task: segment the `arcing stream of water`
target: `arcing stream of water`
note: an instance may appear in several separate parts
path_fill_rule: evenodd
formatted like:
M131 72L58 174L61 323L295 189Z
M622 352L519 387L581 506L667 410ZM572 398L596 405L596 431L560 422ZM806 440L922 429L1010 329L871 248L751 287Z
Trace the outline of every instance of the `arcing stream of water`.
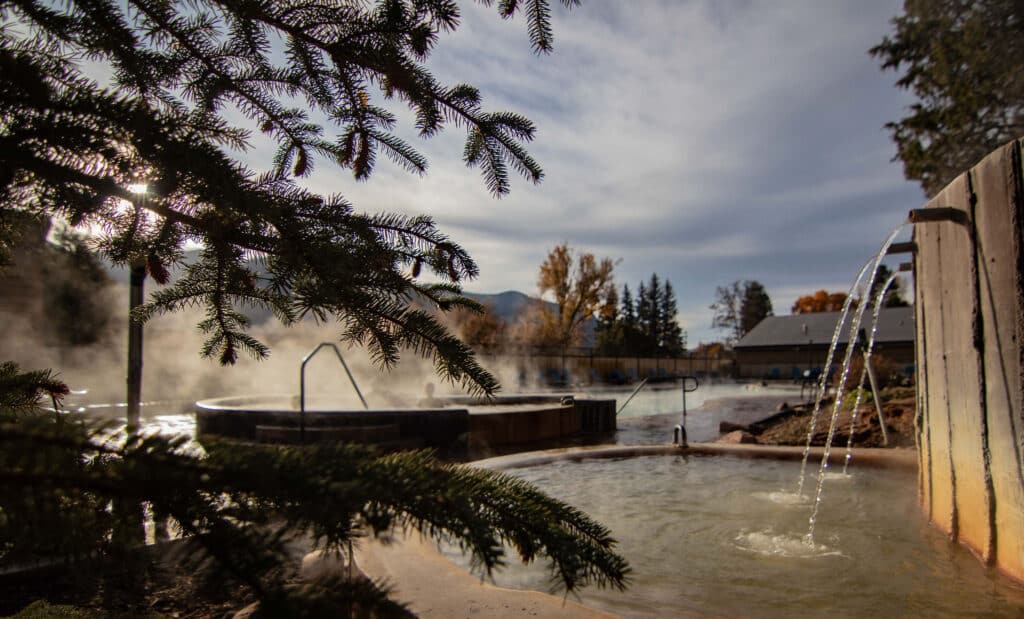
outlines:
M907 224L905 222L896 226L882 245L875 259L869 276L859 297L861 299L849 328L849 334L842 369L836 389L832 415L819 469L815 495L812 505L812 512L808 522L808 531L805 539L808 544L812 544L815 526L821 502L825 478L829 457L848 376L856 339L880 265L891 244Z
M847 443L846 454L844 459L843 474L847 475L849 464L852 458L852 450L855 427L858 417L859 408L864 392L864 383L869 371L871 359L877 333L878 323L886 293L898 276L898 272L893 272L873 300L874 304L872 326L868 336L868 340L865 345L864 360L858 383L855 400L851 414L851 420ZM877 397L878 394L874 393L874 387L872 383L873 397ZM880 418L879 423L884 425L884 420ZM881 406L881 402L876 402L877 406Z
M816 430L817 420L820 413L835 352L842 329L846 322L849 310L853 301L855 292L871 263L870 259L862 268L854 282L850 288L844 303L839 319L836 324L823 368L820 377L815 399L815 403L810 420L807 438L802 460L796 496L797 498L802 497L807 463L814 434Z

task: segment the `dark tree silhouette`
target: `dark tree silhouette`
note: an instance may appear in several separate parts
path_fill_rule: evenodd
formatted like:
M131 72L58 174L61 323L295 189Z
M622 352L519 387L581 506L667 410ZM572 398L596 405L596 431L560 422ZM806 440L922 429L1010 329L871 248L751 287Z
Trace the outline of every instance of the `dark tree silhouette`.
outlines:
M680 355L686 348L686 334L679 324L676 317L678 310L675 293L670 281L666 279L662 291L662 296L660 302L660 318L661 322L659 330L660 335L659 344L663 353L669 355Z
M729 285L716 287L716 297L714 303L709 307L713 312L712 327L727 330L726 342L730 345L734 344L743 336L741 317L742 294L741 283L737 280Z
M896 85L912 92L918 100L903 119L886 124L898 148L897 158L903 161L906 178L920 182L926 194L931 196L998 146L1024 133L1024 6L1018 0L906 0L902 14L892 20L894 32L869 52L881 61L882 69L891 69L901 74Z
M755 280L737 281L716 288L716 301L709 307L714 311L712 327L728 330L727 343L733 345L738 341L766 316L772 315L771 302L762 284Z
M755 279L744 283L744 292L740 310L741 328L744 335L749 332L766 317L773 315L772 303L763 285Z
M613 310L606 319L598 323L597 338L597 348L602 354L615 355L679 355L685 348L685 333L678 323L676 316L678 311L674 290L667 278L663 284L655 273L648 282L639 284L636 304L627 285L623 286L622 306L617 308L617 296L610 300Z
M910 304L903 297L900 278L897 276L892 282L886 292L882 301L882 307L906 307ZM885 264L881 264L878 269L876 277L870 293L867 301L873 305L882 288L893 274L893 273Z

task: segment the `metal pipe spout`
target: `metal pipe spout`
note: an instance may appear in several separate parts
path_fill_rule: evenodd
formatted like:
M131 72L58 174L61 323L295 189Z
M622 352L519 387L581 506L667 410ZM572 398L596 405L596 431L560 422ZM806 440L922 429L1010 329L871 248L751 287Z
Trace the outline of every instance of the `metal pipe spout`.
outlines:
M912 242L893 243L886 251L886 255L893 255L909 253L911 254L915 254L917 250L916 243Z
M909 211L908 222L912 224L947 221L957 223L965 226L969 226L969 219L966 211L952 207L935 207L931 208L920 208Z

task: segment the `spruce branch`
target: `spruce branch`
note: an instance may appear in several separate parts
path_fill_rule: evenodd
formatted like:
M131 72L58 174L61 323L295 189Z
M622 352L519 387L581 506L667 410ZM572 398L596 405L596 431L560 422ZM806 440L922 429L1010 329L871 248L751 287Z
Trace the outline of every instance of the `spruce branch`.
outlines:
M343 320L352 311L353 338L372 342L379 362L389 366L398 357L396 347L442 345L459 359L435 362L456 380L491 382L432 326L406 309L419 294L415 281L425 267L446 282L476 277L479 271L464 250L436 231L432 221L357 215L339 196L316 196L297 187L294 178L310 175L321 159L351 170L358 180L370 177L381 153L412 173L424 173L427 159L392 133L398 118L384 106L398 98L414 112L419 133L428 137L452 125L467 130L465 162L480 169L486 185L497 197L511 190L510 169L537 183L544 173L523 147L536 134L532 122L514 113L485 111L480 91L469 84L442 85L425 67L440 33L457 28L461 14L454 0L398 0L330 5L239 0L93 2L57 4L28 0L5 2L10 18L0 29L0 206L68 217L76 225L105 230L97 246L119 264L143 260L154 279L163 281L185 242L270 256L267 281L241 277L246 268L233 256L221 270L196 269L186 283L153 297L137 318L196 304L207 310L208 352L229 363L243 351L262 357L263 345L248 336L240 306L268 309L288 323L304 315ZM228 120L225 111L233 107L277 144L272 171L260 176L239 162L235 152L250 149L250 128ZM521 10L538 49L549 47L549 13L543 0L504 4L500 12L508 18ZM76 62L81 59L110 64L114 74L108 89L82 74ZM432 299L441 311L466 304L452 294ZM150 186L145 198L132 194L126 187L142 179ZM381 315L361 314L357 302L370 298ZM399 332L407 323L425 331L407 338ZM315 118L325 118L339 130L333 138ZM284 40L283 58L271 42Z

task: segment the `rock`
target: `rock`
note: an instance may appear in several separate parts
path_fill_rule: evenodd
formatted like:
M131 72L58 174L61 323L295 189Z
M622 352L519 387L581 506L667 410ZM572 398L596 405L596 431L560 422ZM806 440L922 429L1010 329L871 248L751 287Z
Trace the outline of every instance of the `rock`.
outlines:
M329 579L348 580L350 572L346 556L326 552L322 550L314 550L303 557L299 573L300 578L307 582L312 582ZM352 570L352 576L356 577L356 571Z
M780 412L784 412L790 410L790 405L785 401L784 401L777 406L777 411Z
M721 443L740 444L757 444L758 442L754 436L748 432L741 430L735 430L720 437L717 442Z
M726 421L722 421L719 425L719 430L720 434L724 434L739 430L742 431L748 431L750 430L749 426L742 424Z

